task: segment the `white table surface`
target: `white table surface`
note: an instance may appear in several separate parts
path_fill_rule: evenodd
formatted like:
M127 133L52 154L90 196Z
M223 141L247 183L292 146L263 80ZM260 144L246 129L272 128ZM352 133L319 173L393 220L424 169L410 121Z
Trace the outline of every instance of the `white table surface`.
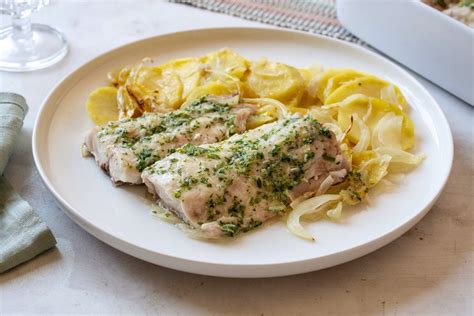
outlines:
M166 315L313 315L317 314L350 315L473 315L473 253L474 212L473 205L473 137L473 108L419 76L414 75L433 95L445 111L452 128L455 146L454 166L450 179L438 202L424 219L402 237L376 252L354 261L325 270L296 276L267 279L225 279L188 274L152 265L115 250L85 232L63 213L41 181L32 159L31 138L34 121L41 103L49 91L62 77L96 55L128 42L154 35L193 28L228 26L262 26L255 23L186 6L158 1L71 1L58 2L34 15L34 21L49 24L62 30L69 40L70 52L64 61L49 69L30 73L0 73L0 91L9 91L23 94L29 103L30 109L16 149L6 170L6 176L17 190L37 211L54 233L58 241L58 247L0 276L0 313L130 313L134 314L155 313ZM9 24L9 18L0 15L0 27Z

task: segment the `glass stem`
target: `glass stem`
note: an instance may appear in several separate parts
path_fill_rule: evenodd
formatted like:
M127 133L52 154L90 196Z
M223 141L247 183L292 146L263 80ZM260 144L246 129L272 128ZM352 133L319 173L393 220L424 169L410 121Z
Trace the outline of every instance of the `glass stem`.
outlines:
M31 16L29 12L22 12L19 14L15 14L12 16L13 38L16 41L27 48L32 46L32 35Z

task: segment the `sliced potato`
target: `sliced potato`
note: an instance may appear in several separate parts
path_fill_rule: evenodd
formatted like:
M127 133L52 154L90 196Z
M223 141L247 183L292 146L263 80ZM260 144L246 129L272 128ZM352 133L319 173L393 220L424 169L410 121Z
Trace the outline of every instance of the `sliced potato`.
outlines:
M352 95L359 94L364 95L368 97L380 98L380 91L388 85L388 83L377 78L370 76L366 76L361 78L357 78L349 82L344 84L331 93L325 100L325 104L331 104L343 101L343 100Z
M245 82L240 81L240 85L241 97L246 98L258 98L258 95L251 89L249 85Z
M296 106L300 103L304 90L304 79L296 68L279 63L273 62L269 62L264 59L262 60L251 64L249 75L245 78L245 82L252 91L255 94L262 98L273 98L287 105Z
M340 68L342 69L329 68L321 74L317 82L316 87L316 97L324 103L325 98L324 97L324 92L330 79L335 76L351 70L352 69L346 69Z
M89 96L86 102L86 108L89 116L93 122L97 125L101 126L105 124L110 121L116 121L119 117L119 113L117 105L117 89L114 87L100 87L93 91Z
M126 90L134 97L145 112L153 111L157 111L161 112L166 111L170 111L179 107L182 102L183 84L178 76L175 72L163 69L159 67L147 66L140 65L132 70L126 83Z
M198 86L201 79L203 75L203 66L198 58L184 58L171 61L161 66L160 66L164 71L168 71L175 72L180 79L183 86L182 97L183 100L187 99L192 90L193 90Z
M329 95L341 86L357 78L363 77L366 76L365 74L354 70L348 69L331 77L327 82L327 84L324 88L323 95L323 101L327 99Z
M306 90L303 93L303 94L299 103L299 106L305 108L309 108L313 106L319 106L322 104L320 100L317 98L312 97ZM292 102L295 103L297 102Z
M238 79L242 78L245 72L247 71L249 63L245 58L234 52L228 48L225 48L218 51L210 53L200 58L200 62L204 65L204 67L212 71L217 72L225 73ZM212 72L211 73L211 77L213 77Z
M206 85L198 87L191 92L184 104L188 104L188 103L205 96L211 95L216 96L224 96L237 94L238 89L233 89L227 85L220 82L212 82Z
M408 102L406 100L401 91L396 85L390 84L380 91L380 98L385 101L393 104L397 104L402 110L407 111L409 108Z
M299 68L298 70L303 79L306 85L311 80L313 76L312 71L308 68Z
M287 106L288 111L292 113L299 113L304 115L308 113L309 111L309 109L308 108L298 107L289 106L288 108Z
M383 80L373 76L367 76L363 77L360 77L341 85L330 93L324 101L324 104L331 104L343 101L343 100L352 95L361 94L371 97L378 98L397 105L400 109L405 110L408 108L408 104L400 90L395 86ZM393 88L393 96L389 101L386 96L390 90L390 88Z

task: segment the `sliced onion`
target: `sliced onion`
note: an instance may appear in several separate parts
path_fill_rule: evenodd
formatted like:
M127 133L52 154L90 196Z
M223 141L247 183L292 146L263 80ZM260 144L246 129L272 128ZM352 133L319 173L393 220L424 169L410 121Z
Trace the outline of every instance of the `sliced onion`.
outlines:
M341 197L336 194L326 194L311 198L295 205L292 205L293 209L288 215L287 224L288 229L294 234L304 239L314 240L314 237L307 232L303 227L300 222L300 218L305 215L319 212L323 206L330 202L336 201L340 201Z
M341 218L342 212L342 202L338 202L336 206L327 211L326 214L331 220L338 220Z
M309 111L309 112L313 118L324 124L326 123L330 123L335 124L337 123L336 116L337 118L338 109L336 108L328 109L324 109L320 107L311 107Z
M235 85L237 89L239 98L240 100L240 96L242 96L240 84L240 80L237 78L225 72L204 67L203 69L205 72L212 73L223 76L224 77L231 80Z
M268 104L272 105L276 107L279 113L279 118L286 118L290 116L290 114L287 110L285 105L279 101L274 99L268 98L243 98L242 101L246 103L263 104Z
M319 64L315 63L308 68L312 73L312 77L310 81L308 83L306 89L309 94L310 95L314 97L316 96L320 83L322 73L324 72L323 67Z
M373 106L371 100L370 102L370 98L368 102L369 106L368 109L366 113L362 119L365 122L367 122L369 117L372 115Z
M415 155L400 149L385 147L380 147L375 149L375 153L376 152L383 155L389 155L391 158L390 167L390 171L395 172L400 172L409 170L414 167L418 166L425 158L425 155Z
M352 151L346 143L342 143L340 146L342 152L344 157L346 158L346 161L348 165L348 169L351 170L352 168Z
M391 173L393 174L388 174L385 178L385 179L394 183L398 183L404 180L406 176L405 174L399 173Z
M376 185L388 173L388 169L390 162L392 158L390 155L383 154L376 157L363 162L361 165L359 170L363 176L365 184L370 188Z
M333 104L324 105L323 104L320 108L324 110L334 110L338 111L342 104L343 103L331 103Z
M334 182L334 180L332 176L330 175L324 179L319 188L316 194L317 195L321 195L325 193L328 189Z
M372 134L372 148L385 147L395 148L400 149L402 148L402 131L403 117L396 115L392 112L389 112L379 120L373 129Z
M393 104L397 105L401 110L405 110L402 108L404 107L399 104L395 89L393 85L391 84L388 85L380 90L380 98L384 101Z
M353 122L354 120L352 116L351 116L350 120L350 124L349 125L343 133L341 137L340 142L342 142L351 130L353 126ZM343 144L341 145L345 145L347 144ZM352 151L351 152L352 154Z
M357 114L353 114L355 115L352 115L354 122L358 128L359 130L359 140L355 147L353 148L353 152L359 152L367 150L370 144L370 131L366 124L361 120Z

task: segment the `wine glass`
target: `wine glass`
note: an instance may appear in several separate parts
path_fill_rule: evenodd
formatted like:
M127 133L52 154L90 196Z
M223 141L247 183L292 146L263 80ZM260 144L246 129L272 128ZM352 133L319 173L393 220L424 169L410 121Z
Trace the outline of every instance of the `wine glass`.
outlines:
M30 71L44 68L54 64L59 61L67 54L68 48L67 43L63 35L58 31L50 26L31 23L31 13L40 9L49 4L49 0L0 0L0 14L6 15L10 15L12 19L12 26L6 27L0 29L0 70L16 72Z

